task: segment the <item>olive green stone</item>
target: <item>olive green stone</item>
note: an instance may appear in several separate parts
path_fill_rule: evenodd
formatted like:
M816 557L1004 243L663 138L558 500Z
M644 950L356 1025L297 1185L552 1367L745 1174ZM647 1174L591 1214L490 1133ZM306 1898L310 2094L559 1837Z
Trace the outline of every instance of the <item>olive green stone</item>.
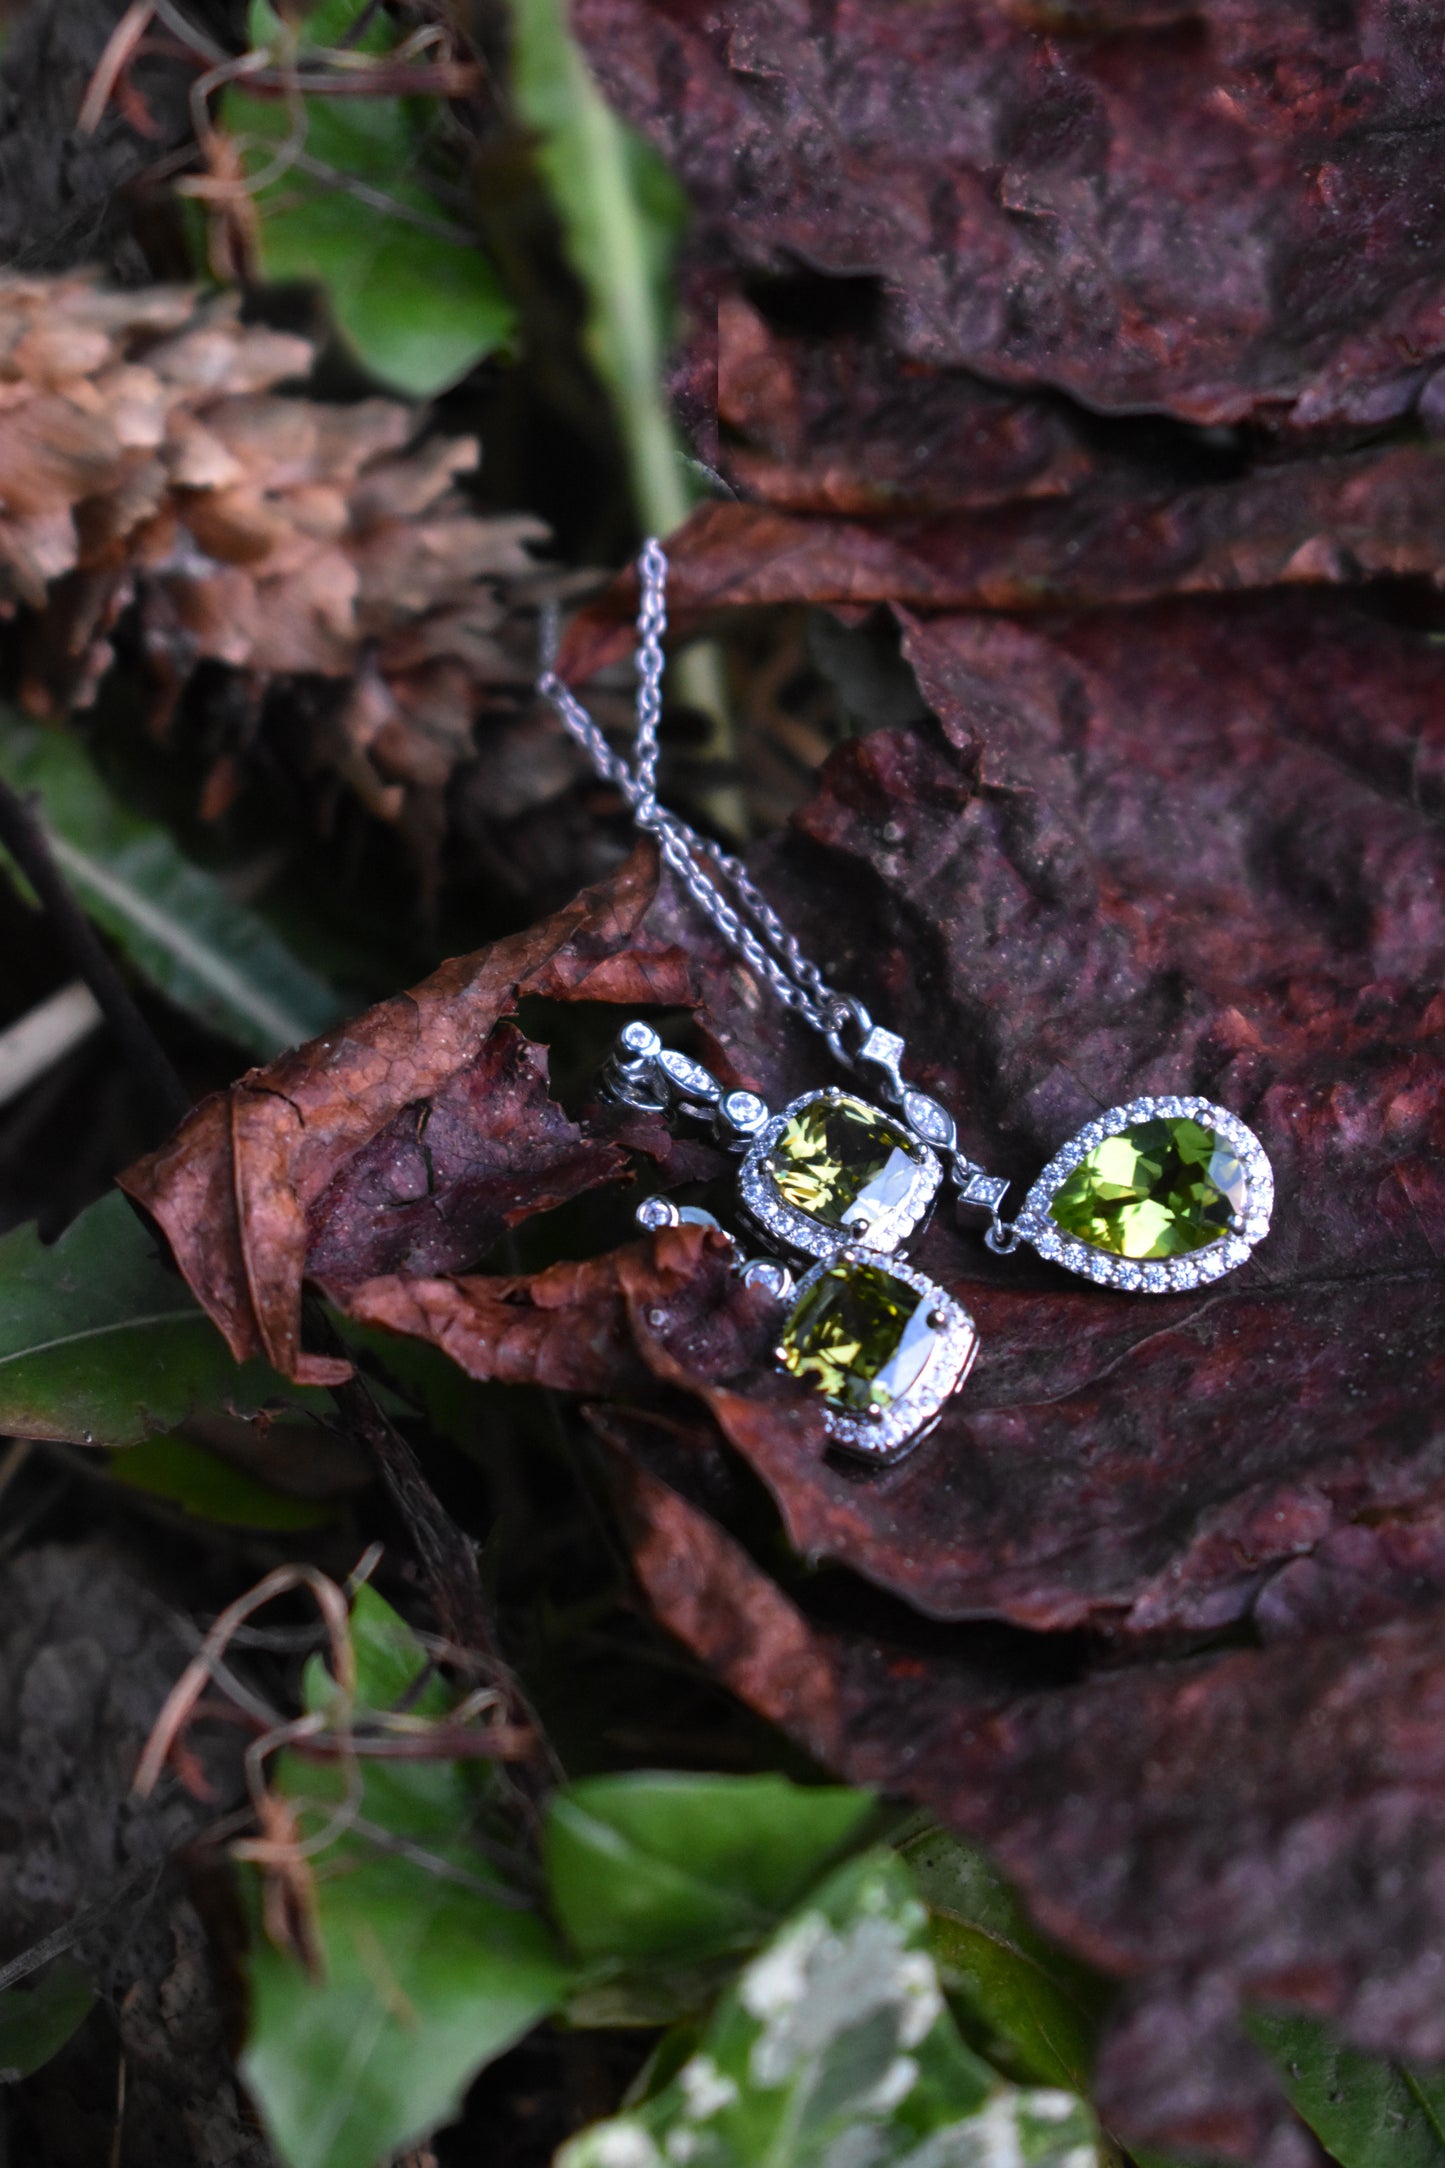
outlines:
M781 1197L792 1206L829 1225L854 1229L861 1222L871 1224L882 1211L904 1201L920 1161L919 1151L903 1129L881 1112L851 1095L826 1096L820 1093L791 1115L763 1162Z
M1191 1117L1158 1118L1143 1120L1101 1140L1061 1184L1048 1205L1050 1216L1063 1231L1109 1254L1136 1260L1162 1259L1195 1251L1224 1237L1246 1204L1246 1176L1230 1144Z
M927 1322L932 1299L881 1266L840 1262L826 1269L798 1301L783 1332L778 1354L784 1368L813 1387L834 1409L863 1416L873 1407L888 1411L918 1383L938 1343L938 1331Z

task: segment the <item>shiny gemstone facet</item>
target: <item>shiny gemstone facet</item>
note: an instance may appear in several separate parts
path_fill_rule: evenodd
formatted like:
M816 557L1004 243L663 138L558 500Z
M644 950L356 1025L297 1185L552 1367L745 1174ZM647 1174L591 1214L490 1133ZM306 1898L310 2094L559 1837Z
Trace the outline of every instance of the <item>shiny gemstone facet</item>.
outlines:
M763 1163L783 1201L825 1223L843 1229L874 1222L881 1212L901 1205L907 1198L923 1155L902 1127L862 1100L840 1093L814 1096L789 1117Z
M938 1294L921 1292L882 1266L841 1260L822 1271L795 1306L782 1335L778 1355L784 1369L812 1386L834 1410L852 1415L865 1415L874 1408L887 1412L919 1383L939 1344L939 1334L928 1318Z
M1099 1141L1063 1181L1048 1203L1049 1217L1068 1234L1108 1254L1138 1260L1161 1259L1194 1252L1225 1237L1246 1208L1247 1178L1231 1144L1190 1116L1142 1119Z

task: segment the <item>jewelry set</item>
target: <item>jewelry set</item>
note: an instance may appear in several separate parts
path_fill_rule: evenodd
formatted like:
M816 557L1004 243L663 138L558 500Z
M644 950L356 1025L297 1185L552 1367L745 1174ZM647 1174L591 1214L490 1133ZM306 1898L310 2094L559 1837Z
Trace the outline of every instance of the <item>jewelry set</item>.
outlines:
M637 730L629 767L561 679L548 669L537 685L604 779L613 783L700 908L780 1003L809 1024L861 1086L811 1089L774 1113L752 1091L726 1091L702 1065L673 1049L642 1019L624 1025L599 1083L606 1095L629 1105L702 1122L739 1157L738 1216L768 1243L770 1254L739 1264L744 1276L790 1304L775 1350L779 1366L817 1393L836 1446L875 1463L894 1461L918 1443L968 1376L980 1344L972 1315L952 1294L905 1262L904 1247L921 1233L947 1183L961 1215L979 1219L987 1247L1003 1255L1025 1243L1062 1268L1119 1292L1170 1295L1210 1283L1243 1262L1268 1230L1274 1194L1271 1167L1255 1135L1231 1112L1198 1096L1143 1097L1106 1110L1065 1143L1035 1180L1012 1222L1001 1214L1009 1183L970 1161L958 1147L955 1120L939 1101L904 1078L905 1041L875 1023L859 1000L830 986L735 858L656 799L667 560L657 541L647 542L639 561ZM712 1216L653 1196L637 1212L646 1228Z

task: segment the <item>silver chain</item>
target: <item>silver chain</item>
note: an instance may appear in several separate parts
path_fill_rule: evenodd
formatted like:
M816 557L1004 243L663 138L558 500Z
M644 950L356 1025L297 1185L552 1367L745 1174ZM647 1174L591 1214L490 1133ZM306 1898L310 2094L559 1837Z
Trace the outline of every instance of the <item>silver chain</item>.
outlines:
M638 560L639 587L636 718L633 765L612 750L601 729L549 663L555 643L555 617L543 624L543 652L548 661L536 685L602 777L620 790L639 829L657 836L660 853L732 949L768 984L781 1002L826 1038L837 1060L867 1075L873 1089L898 1109L912 1133L950 1161L962 1204L981 1210L990 1218L989 1245L1005 1251L1018 1239L997 1209L1008 1184L972 1164L958 1147L954 1119L940 1102L908 1083L899 1068L906 1051L903 1039L875 1025L861 1001L832 987L750 878L742 862L660 803L656 795L668 560L656 538L647 540ZM651 1027L638 1023L623 1028L614 1062L625 1096L639 1106L700 1099L694 1113L719 1102L726 1127L745 1135L766 1110L749 1092L721 1095L716 1080L685 1058L666 1054Z
M660 803L656 795L668 562L660 542L649 538L639 557L640 603L638 617L636 724L633 766L612 750L594 719L550 667L541 674L537 686L603 778L615 785L627 801L637 827L656 836L661 854L727 942L790 1009L833 1043L849 1024L858 1025L866 1016L860 1005L831 986L758 889L739 860Z

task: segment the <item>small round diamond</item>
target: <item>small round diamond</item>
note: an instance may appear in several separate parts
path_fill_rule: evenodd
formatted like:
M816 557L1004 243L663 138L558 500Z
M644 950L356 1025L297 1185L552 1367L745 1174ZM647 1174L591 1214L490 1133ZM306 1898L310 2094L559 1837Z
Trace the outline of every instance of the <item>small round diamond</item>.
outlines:
M740 1135L751 1135L764 1126L768 1118L765 1103L756 1094L743 1090L728 1092L721 1101L720 1112L726 1125Z
M646 1231L651 1232L678 1224L680 1216L678 1207L664 1196L653 1196L642 1201L636 1209L635 1218L638 1225Z

